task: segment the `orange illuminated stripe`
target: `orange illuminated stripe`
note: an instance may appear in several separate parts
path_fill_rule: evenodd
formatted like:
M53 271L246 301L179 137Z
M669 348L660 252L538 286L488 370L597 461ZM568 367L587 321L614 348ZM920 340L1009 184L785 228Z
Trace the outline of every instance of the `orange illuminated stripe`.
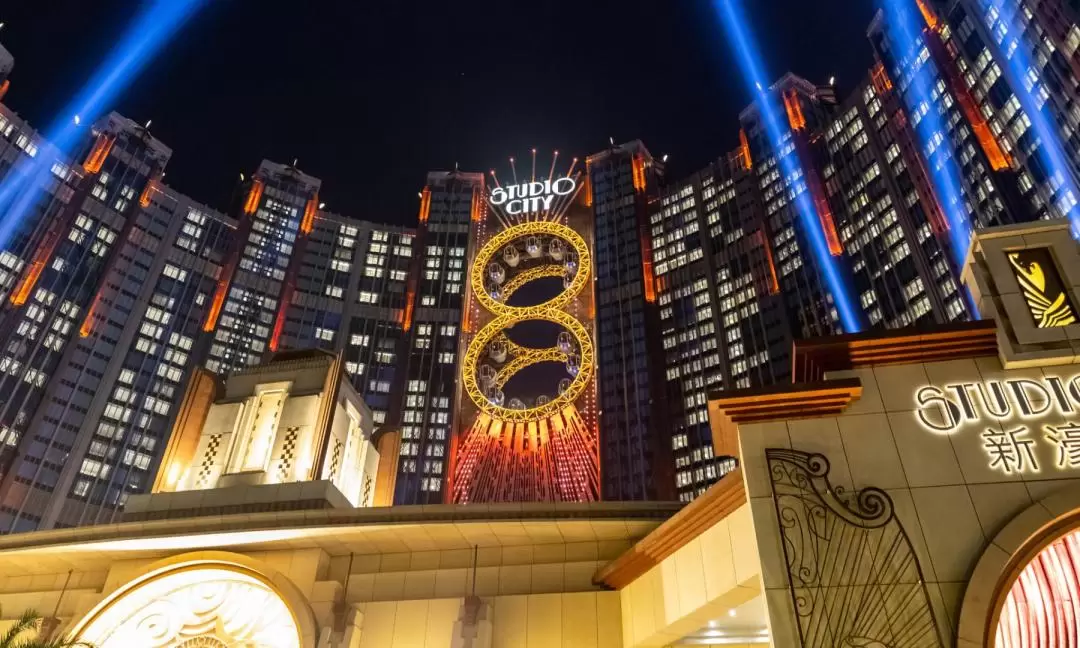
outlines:
M211 332L216 328L217 322L224 302L226 297L230 281L228 276L218 282L217 288L206 320L203 327L204 332Z
M410 331L413 316L415 293L415 287L411 285L406 297L401 323L403 331Z
M815 201L818 211L819 218L832 256L840 256L843 252L838 236L830 206L824 197L820 197Z
M591 174L589 171L587 162L587 169L585 177L585 204L588 208L593 206L593 190L591 180Z
M916 0L916 3L929 28L936 31L938 28L939 22L937 17L924 0Z
M5 96L10 87L10 80L5 80L0 86L0 101Z
M871 71L871 77L873 85L879 94L885 94L893 89L893 85L883 65L879 62Z
M253 179L251 187L246 201L244 207L244 214L253 214L258 207L263 192L264 184L262 180L258 179Z
M936 35L929 35L927 39L930 51L935 61L942 70L956 96L961 109L968 121L993 170L999 171L1010 167L1012 161L993 134L960 72L953 58Z
M269 347L272 352L276 352L279 347L280 338L282 334L286 318L286 314L289 307L294 289L292 282L286 284L281 298L276 316L271 338L269 342Z
M79 330L80 337L85 338L89 337L90 333L92 332L94 315L101 298L100 292L94 296L95 297L88 310L85 318Z
M471 313L471 304L467 304L463 310L462 319L462 331L465 333L472 333L473 329Z
M430 188L425 187L421 193L421 201L419 215L419 223L426 223L428 219L430 211L431 193Z
M304 214L300 228L304 234L310 234L313 228L313 225L317 210L318 202L318 194L315 194L306 204Z
M656 281L653 269L653 259L651 242L646 234L642 234L642 241L643 274L645 298L648 303L655 303L656 299Z
M792 90L789 92L783 92L782 94L786 112L792 129L796 131L803 130L806 126L806 122L796 91Z
M632 159L632 166L633 184L635 189L640 192L644 192L646 188L645 162L643 155L635 155Z
M961 99L959 104L966 114L971 109L971 116L977 119L971 119L973 131L981 147L984 151L993 170L1000 171L1010 167L1011 159L999 145L988 125L974 106ZM959 91L957 95L963 97L965 93Z
M473 193L471 209L471 222L480 222L482 215L482 207L483 203L480 197L480 189L474 189Z
M162 174L159 172L152 176L148 181L141 195L140 194L139 204L144 208L150 207L151 197L152 192L157 190L157 184L160 180Z
M739 129L739 143L740 141L739 156L745 169L748 170L752 169L752 159L747 136L744 129Z
M11 303L17 306L25 304L29 297L45 266L45 259L40 260L35 260L30 266L13 293L10 299Z
M769 293L774 295L779 293L778 277L770 244L768 239L763 230L758 230L759 238L765 254L769 276Z
M97 138L83 165L84 169L87 173L94 174L99 172L108 156L115 141L115 137L104 133L100 133Z

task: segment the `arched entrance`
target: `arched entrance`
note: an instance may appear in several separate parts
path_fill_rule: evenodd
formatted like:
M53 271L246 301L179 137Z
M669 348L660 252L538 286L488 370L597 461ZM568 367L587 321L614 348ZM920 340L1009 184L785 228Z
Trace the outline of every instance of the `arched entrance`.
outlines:
M1074 529L1055 539L1042 549L1024 566L1002 602L994 635L996 648L1080 648L1080 541L1080 530Z
M959 619L958 640L960 646L986 646L992 648L1080 648L1080 486L1070 485L1023 510L997 533L978 561L965 591Z
M238 561L193 556L188 560L174 560L123 586L103 601L74 628L71 636L99 648L309 648L311 633L310 612L302 600L297 601L293 592L285 592L276 578L251 567L246 559Z

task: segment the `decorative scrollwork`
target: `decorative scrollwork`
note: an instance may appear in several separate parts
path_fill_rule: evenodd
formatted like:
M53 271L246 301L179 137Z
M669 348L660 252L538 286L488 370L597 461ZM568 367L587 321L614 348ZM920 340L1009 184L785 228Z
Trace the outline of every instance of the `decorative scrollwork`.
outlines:
M871 487L848 495L831 486L828 479L830 464L825 456L786 449L770 449L766 452L795 611L803 648L871 647L890 648L942 648L941 640L918 562L910 541L895 514L893 502L886 492Z
M78 639L98 648L214 648L226 646L257 646L261 648L299 648L299 633L293 615L283 600L262 582L244 573L218 568L201 568L179 571L156 578L124 594L108 606L80 632Z

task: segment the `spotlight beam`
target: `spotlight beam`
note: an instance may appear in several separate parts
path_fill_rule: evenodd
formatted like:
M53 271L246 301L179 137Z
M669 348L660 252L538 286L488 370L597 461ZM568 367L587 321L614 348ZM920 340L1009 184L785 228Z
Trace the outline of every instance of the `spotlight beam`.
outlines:
M118 97L167 43L207 0L153 0L147 3L85 84L42 135L58 154L61 162L68 164L82 138L81 123L91 124L107 112ZM37 157L22 160L0 184L0 249L4 248L35 200L38 189L44 186L55 158L43 148Z
M805 186L799 187L800 179L805 177L794 151L784 152L787 140L793 136L786 124L782 124L762 70L761 55L736 0L713 0L714 7L730 42L758 108L784 180L796 194L793 200L802 230L809 241L826 287L831 295L844 332L858 332L861 328L860 317L842 278L840 269L830 253L822 226Z
M1080 211L1077 207L1080 194L1077 189L1077 181L1061 143L1060 136L1053 126L1052 119L1044 109L1049 98L1049 93L1031 59L1031 44L1016 20L1017 7L1006 7L1001 0L981 0L982 8L988 13L997 12L997 21L990 29L997 38L986 39L989 47L997 49L997 59L1003 62L1002 68L1012 90L1031 123L1031 127L1042 144L1037 150L1045 167L1054 179L1057 207L1068 217L1074 238L1080 238Z
M962 194L962 183L960 170L952 151L951 141L944 127L942 116L935 102L935 80L931 72L934 63L927 47L913 0L883 0L884 26L886 36L890 42L895 64L899 69L896 88L904 104L922 151L938 200L947 220L950 244L955 267L963 268L971 238L971 221L967 213ZM910 77L905 91L901 77Z

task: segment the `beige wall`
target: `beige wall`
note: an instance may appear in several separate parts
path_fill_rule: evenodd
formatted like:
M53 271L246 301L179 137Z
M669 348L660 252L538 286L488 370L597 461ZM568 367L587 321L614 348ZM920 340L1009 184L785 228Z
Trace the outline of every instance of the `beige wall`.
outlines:
M619 592L624 645L628 647L665 646L704 626L709 621L723 616L728 609L736 607L761 594L759 563L750 507L747 503L702 533Z
M451 648L464 597L475 592L489 608L491 644L476 644L476 648L622 648L623 644L619 592L603 591L591 581L595 570L630 547L628 540L601 540L586 542L479 548L473 588L473 550L464 549L359 555L333 557L320 549L261 551L246 551L241 554L287 577L307 601L321 630L334 627L335 600L342 597L356 627L343 641L328 636L318 647ZM144 573L160 557L113 561L102 571L74 572L57 615L68 629L111 593ZM50 616L67 578L66 572L32 577L0 576L0 616L10 620L28 608Z
M830 483L848 493L870 487L882 488L894 503L896 515L910 539L924 575L930 602L945 646L954 646L961 603L974 566L995 535L1012 519L1038 500L1078 482L1080 470L1056 468L1057 450L1045 440L1044 425L1056 425L1078 416L1054 411L1028 421L1017 418L1001 421L988 418L963 426L952 434L935 434L920 426L915 419L915 391L922 386L1028 377L1039 380L1046 376L1061 376L1066 382L1078 372L1068 366L1005 371L996 357L885 367L830 374L830 378L857 376L863 383L864 395L839 417L742 425L739 432L744 474L758 541L774 646L800 646L765 449L785 448L823 454L831 462ZM992 467L981 435L987 430L1010 430L1027 425L1042 472L1010 475Z
M619 598L617 592L582 592L526 595L497 596L490 599L491 629L489 648L621 648ZM432 648L452 645L455 624L459 616L463 599L445 599L375 602L360 604L357 609L363 614L363 628L359 648Z

